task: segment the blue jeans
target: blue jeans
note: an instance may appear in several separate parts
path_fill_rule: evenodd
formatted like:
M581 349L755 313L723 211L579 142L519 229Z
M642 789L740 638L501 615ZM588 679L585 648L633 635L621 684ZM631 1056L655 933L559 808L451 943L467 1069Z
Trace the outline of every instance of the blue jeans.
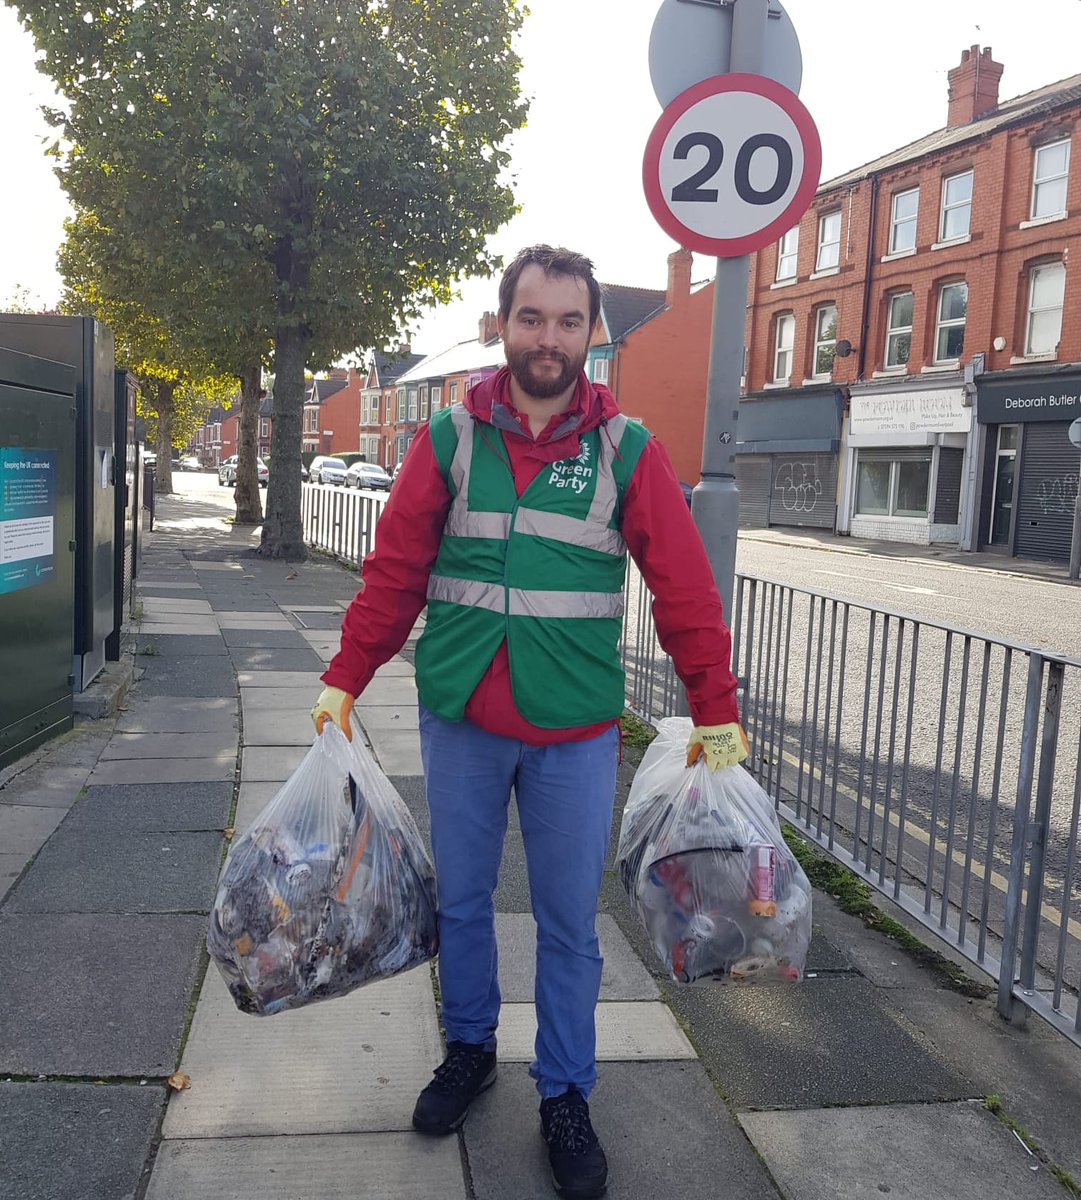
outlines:
M472 723L446 721L420 706L420 732L438 889L440 948L438 963L446 1038L494 1048L500 1008L493 896L497 883L512 787L516 793L537 935L535 997L538 1027L531 1073L543 1098L561 1094L573 1085L587 1096L596 1082L595 1013L603 967L594 921L612 822L619 735L615 727L590 740L540 747L488 733Z

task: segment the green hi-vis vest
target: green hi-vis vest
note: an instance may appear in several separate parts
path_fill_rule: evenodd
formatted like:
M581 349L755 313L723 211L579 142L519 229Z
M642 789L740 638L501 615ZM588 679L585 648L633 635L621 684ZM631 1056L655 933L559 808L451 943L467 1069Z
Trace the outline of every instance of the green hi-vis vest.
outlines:
M462 719L467 702L505 638L508 645L512 690L519 711L531 724L550 729L588 725L619 716L624 707L625 682L620 658L626 549L620 530L622 496L650 435L644 427L620 415L581 436L578 456L545 465L519 499L502 433L479 422L460 403L432 415L429 436L453 500L429 583L426 627L417 645L415 666L419 698L424 707L449 720Z

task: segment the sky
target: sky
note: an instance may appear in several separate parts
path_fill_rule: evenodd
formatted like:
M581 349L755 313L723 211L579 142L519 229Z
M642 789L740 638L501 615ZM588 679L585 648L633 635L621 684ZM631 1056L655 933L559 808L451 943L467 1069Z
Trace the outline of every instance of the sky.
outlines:
M565 245L589 255L602 282L663 289L667 278L666 258L677 246L652 219L641 187L641 166L646 140L661 111L649 79L648 44L660 0L535 0L519 38L523 91L532 101L527 125L512 141L514 188L522 211L489 240L492 250L509 260L520 247L540 241ZM865 0L782 0L800 41L803 59L801 98L818 126L823 146L823 179L831 178L945 125L947 108L947 72L970 45L987 46L1005 67L999 97L1007 99L1081 71L1081 0L908 0L904 4ZM34 69L34 46L9 7L0 7L0 162L5 167L0 202L0 304L12 298L17 286L27 289L32 300L50 305L61 293L54 263L67 204L41 147L47 128L38 110L53 99L47 80ZM458 302L430 313L408 333L415 351L433 354L476 334L479 315L496 305L496 280L464 281ZM696 254L695 279L712 277L714 261Z

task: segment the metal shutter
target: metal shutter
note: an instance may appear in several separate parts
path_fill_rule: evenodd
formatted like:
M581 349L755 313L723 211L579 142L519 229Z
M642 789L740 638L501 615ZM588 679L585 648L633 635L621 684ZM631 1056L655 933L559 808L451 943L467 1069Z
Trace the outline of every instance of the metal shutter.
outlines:
M958 523L962 478L962 469L965 450L958 448L941 448L939 452L939 462L933 523L938 524L953 525Z
M769 495L771 471L769 455L745 455L736 457L736 476L739 493L739 525L745 528L767 528L769 523Z
M773 456L773 469L769 500L769 525L774 526L810 527L834 530L836 522L837 456L828 454L778 454Z
M1014 554L1019 557L1066 562L1069 558L1070 544L1081 454L1070 442L1067 435L1069 422L1031 423L1024 425L1021 453Z

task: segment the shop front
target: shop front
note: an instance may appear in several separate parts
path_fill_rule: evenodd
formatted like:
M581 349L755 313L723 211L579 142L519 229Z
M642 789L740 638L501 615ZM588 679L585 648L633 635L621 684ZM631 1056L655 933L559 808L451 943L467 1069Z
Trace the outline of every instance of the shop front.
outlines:
M838 530L856 537L923 544L963 544L966 468L974 426L972 408L962 383L945 386L884 389L852 389L845 431Z
M740 401L736 455L736 474L740 495L740 526L746 528L795 527L834 530L836 522L837 472L843 402L837 387L788 389L763 397L748 397Z
M1069 368L1040 373L1024 372L988 373L977 378L977 421L985 436L978 477L978 547L1021 558L1066 562L1069 558L1081 454L1069 437L1070 424L1081 417L1081 369L1074 363Z

